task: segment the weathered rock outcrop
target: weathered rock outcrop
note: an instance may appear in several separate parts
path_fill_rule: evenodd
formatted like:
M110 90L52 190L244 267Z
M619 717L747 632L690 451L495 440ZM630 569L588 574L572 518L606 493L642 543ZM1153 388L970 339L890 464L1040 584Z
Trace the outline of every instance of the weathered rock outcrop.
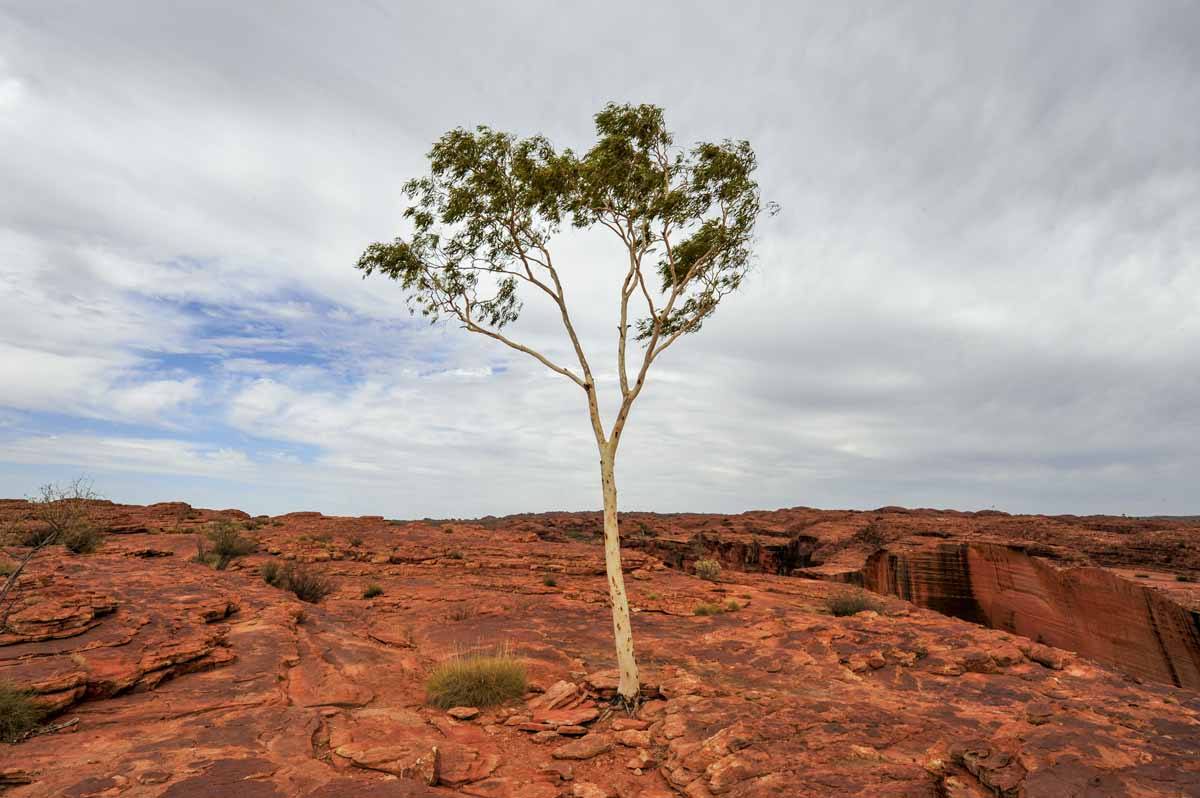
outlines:
M939 612L1008 631L1118 667L1140 677L1200 690L1200 613L1180 605L1158 590L1108 569L1088 566L1061 566L1011 546L982 543L940 543L894 551L880 551L870 557L863 571L865 587L877 592L888 593Z
M468 794L482 798L755 798L847 796L905 798L1200 796L1200 692L1156 681L1138 683L1080 656L999 628L983 628L887 596L880 611L833 618L825 603L845 585L775 573L792 540L812 550L806 570L830 580L858 576L877 542L896 553L933 544L996 542L1008 517L887 512L863 514L802 509L742 516L633 516L648 527L626 562L646 699L634 718L608 709L615 686L602 552L591 540L594 515L405 523L304 514L242 521L260 549L219 572L191 560L197 530L212 511L108 505L105 518L121 529L95 554L77 558L56 548L34 561L22 593L22 637L0 641L0 679L32 687L67 726L0 749L0 785L14 798L111 796L292 798L425 798ZM459 651L504 645L527 664L532 690L510 706L448 712L425 705L424 678L430 667ZM301 563L333 581L333 593L314 606L263 582L261 568L283 561ZM692 577L686 549L681 570L663 564L701 533L728 568L717 583ZM1120 561L1119 539L1175 541L1172 525L1153 533L1135 528L1096 532L1092 548ZM1034 524L1035 544L1060 552L1059 564L1093 557L1064 534ZM1146 584L1182 607L1194 586L1160 576ZM1016 565L977 563L966 554L973 585L992 566L1000 582ZM707 618L692 614L697 605L735 602L739 609ZM0 503L0 522L24 511L18 503ZM1050 527L1079 530L1079 523L1045 520ZM991 609L1003 590L975 602ZM363 598L372 583L383 593Z

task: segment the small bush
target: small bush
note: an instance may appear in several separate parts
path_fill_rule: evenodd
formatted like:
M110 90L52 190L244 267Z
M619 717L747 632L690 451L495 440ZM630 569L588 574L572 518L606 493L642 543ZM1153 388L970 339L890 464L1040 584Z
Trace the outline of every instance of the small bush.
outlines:
M384 594L384 590L380 585L376 584L369 584L362 593L364 599L370 599Z
M833 616L842 617L851 616L866 610L879 611L880 605L864 593L860 592L845 592L834 595L826 599L826 606Z
M547 575L548 576L543 577L542 584L547 587L556 587L558 583L555 577Z
M1138 573L1134 576L1139 579L1148 579L1150 578L1150 574L1144 573Z
M0 577L6 577L10 575L15 571L17 564L13 562L5 560L6 561L0 561Z
M102 544L104 537L103 533L91 524L87 524L64 532L60 541L67 549L76 554L87 554L95 552Z
M278 562L271 561L263 565L261 569L261 575L263 579L267 584L278 587L281 573L281 568Z
M725 612L737 612L742 608L740 604L734 599L730 599L725 603L724 608Z
M525 664L505 651L495 654L474 654L457 656L437 666L431 673L426 684L428 703L443 709L459 706L488 707L521 698L525 692L527 684Z
M646 598L650 600L659 600L659 594L653 591L646 594Z
M699 616L711 616L723 614L726 610L722 605L715 603L701 603L694 608L694 615Z
M0 683L0 741L11 743L17 742L36 727L45 713L34 701L33 693L6 683Z
M318 603L332 591L333 585L327 578L315 572L289 564L283 571L280 577L281 587L290 591L303 601L310 603Z
M1195 577L1185 574L1178 574L1174 577L1177 582L1181 582L1188 583L1196 581Z
M446 556L450 559L455 560L460 560L464 559L464 554L460 551L457 550L449 552Z
M361 536L355 536L349 539L349 545L354 548L362 546L364 541Z
M224 570L233 559L252 553L256 550L257 544L252 540L241 536L237 528L232 522L223 519L213 523L212 527L207 531L206 535L212 545L208 558L218 570Z
M469 619L477 615L477 610L473 605L467 604L462 604L455 607L448 615L449 620L457 622Z
M694 566L695 574L699 577L708 581L717 581L721 575L721 566L717 561L710 559L703 559L697 561Z
M293 593L302 600L311 603L318 603L333 590L332 582L324 576L291 563L281 567L276 563L272 562L264 565L261 572L264 581L273 586Z

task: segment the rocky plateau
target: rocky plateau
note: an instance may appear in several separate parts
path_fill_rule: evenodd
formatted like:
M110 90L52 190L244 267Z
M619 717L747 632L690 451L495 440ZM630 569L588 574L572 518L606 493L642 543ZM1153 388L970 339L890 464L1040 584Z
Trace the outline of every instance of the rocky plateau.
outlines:
M98 553L76 556L54 546L34 559L20 581L7 633L0 634L0 682L30 688L50 715L40 733L0 748L0 791L17 798L114 796L272 798L420 798L463 795L481 798L740 798L848 796L867 798L1028 798L1200 796L1200 525L1190 520L1031 516L894 508L865 512L797 508L729 515L623 513L624 557L645 699L633 716L612 708L615 680L598 513L556 513L463 520L400 521L294 513L270 518L172 503L140 507L97 502L90 511L108 537ZM531 688L523 699L502 707L437 709L425 702L425 676L434 665L458 653L501 647L525 661ZM258 550L219 571L193 560L198 537L221 517L243 524ZM265 583L261 569L270 563L302 562L332 580L334 592L315 605ZM835 618L828 599L858 588L877 593L878 609ZM0 500L0 526L33 526L27 502ZM724 568L715 582L694 575L697 560L717 559ZM738 610L699 617L698 605L732 603ZM383 593L363 598L370 583Z

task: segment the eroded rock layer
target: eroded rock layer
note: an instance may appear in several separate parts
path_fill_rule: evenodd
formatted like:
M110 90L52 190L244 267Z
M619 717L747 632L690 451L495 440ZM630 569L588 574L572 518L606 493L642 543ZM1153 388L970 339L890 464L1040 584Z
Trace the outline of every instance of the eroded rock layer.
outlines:
M880 551L869 558L863 572L865 586L874 591L896 595L925 608L1008 631L1114 665L1138 676L1200 690L1200 613L1182 606L1157 590L1106 569L1090 566L1062 567L1013 547L981 543L941 543L900 551Z

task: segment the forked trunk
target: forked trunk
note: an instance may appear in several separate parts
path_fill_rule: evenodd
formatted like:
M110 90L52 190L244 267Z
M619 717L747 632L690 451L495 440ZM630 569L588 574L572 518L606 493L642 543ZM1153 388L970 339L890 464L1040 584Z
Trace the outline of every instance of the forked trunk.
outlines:
M636 702L640 688L638 668L634 653L629 606L623 578L617 511L617 494L614 476L614 453L606 447L601 448L601 472L603 493L605 562L612 608L614 635L618 667L620 675L618 691L624 702L631 704Z

